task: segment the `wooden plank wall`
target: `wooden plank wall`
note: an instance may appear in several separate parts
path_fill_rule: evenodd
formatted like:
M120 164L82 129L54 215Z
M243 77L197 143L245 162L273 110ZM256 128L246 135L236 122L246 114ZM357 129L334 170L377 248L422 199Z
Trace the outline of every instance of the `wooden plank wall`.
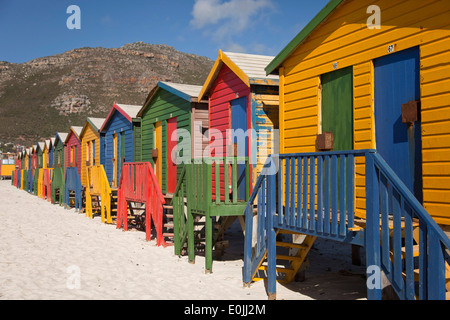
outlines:
M253 166L253 184L255 183L263 167L268 156L273 153L277 153L278 147L274 145L274 139L276 139L274 129L279 129L279 92L278 87L270 86L252 86L252 127L256 132L257 140L253 142L252 154L254 160L256 156L256 165Z
M162 184L161 188L163 193L167 193L167 120L174 117L177 117L177 129L185 129L191 132L191 103L165 90L160 88L147 106L142 116L141 128L141 132L142 161L149 162L153 165L152 151L154 147L154 135L153 131L156 123L162 121L163 128L162 141L163 146L162 155L163 159L162 164ZM191 156L190 144L183 147L189 154L184 156ZM182 170L182 166L177 166L177 180Z
M81 179L81 142L72 132L68 134L70 135L70 136L65 149L65 159L66 167L71 167L70 163L69 165L71 148L73 146L77 146L77 153L76 166Z
M120 177L120 165L121 161L120 156L121 148L120 133L124 131L125 137L125 162L133 162L133 132L132 123L123 115L119 112L115 111L114 112L106 127L104 128L105 136L105 162L104 166L109 182L112 183L114 170L112 161L113 157L114 145L113 138L114 134L117 134L117 153L116 158L118 162L117 169L117 182L119 185Z
M87 183L86 165L87 157L87 145L89 141L91 145L90 148L92 148L92 141L95 143L95 153L94 158L96 164L100 164L100 137L98 132L88 123L86 130L81 138L82 142L81 151L82 155L81 166L81 182L84 187ZM90 165L93 165L93 159L90 159ZM92 149L90 151L92 155Z
M219 157L225 156L227 152L227 148L229 144L229 137L227 137L226 130L231 128L230 105L231 101L238 98L247 97L250 102L250 88L226 65L224 63L214 83L209 92L209 128L219 130L223 138L222 142L218 142L209 137L210 141L210 148L214 149L212 156ZM224 169L221 165L220 183L222 188L224 183ZM224 194L223 188L220 194ZM213 189L213 194L216 192Z

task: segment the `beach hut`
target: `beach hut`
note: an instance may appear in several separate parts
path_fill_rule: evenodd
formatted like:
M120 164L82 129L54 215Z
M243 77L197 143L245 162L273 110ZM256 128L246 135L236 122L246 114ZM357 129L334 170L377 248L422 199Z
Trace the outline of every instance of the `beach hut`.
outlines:
M177 158L182 151L184 159L201 158L208 141L203 135L208 129L208 102L207 98L199 101L198 97L202 86L164 82L159 82L151 91L137 116L141 119L141 134L140 147L141 161L152 163L159 184L163 194L173 194L179 177L183 168L183 163L177 166ZM183 133L190 133L190 139L183 140ZM177 150L176 146L180 143Z
M368 23L379 11L366 12L370 6L356 1L333 1L311 22L310 27L297 36L267 68L268 73L279 74L284 82L279 86L285 89L282 96L284 98L280 112L283 117L280 142L282 152L315 152L317 134L332 132L334 141L333 150L375 149L385 160L438 223L450 225L450 187L450 173L446 168L450 163L445 136L450 133L448 123L450 109L445 88L448 81L442 68L448 68L450 61L443 53L450 42L448 28L444 26L450 4L442 2L423 5L420 1L410 1L393 5L388 1L377 3L384 17L379 28ZM356 197L356 211L364 216L365 210L365 195L359 188ZM363 162L357 161L357 187L364 187ZM419 22L414 20L415 11L424 13ZM405 14L394 18L399 10ZM290 125L295 118L296 126ZM391 16L394 24L388 22ZM387 44L380 45L385 39ZM356 14L350 13L355 8Z
M209 104L209 148L207 155L210 159L209 163L190 164L186 182L193 196L188 196L189 207L188 217L190 221L188 225L190 237L194 237L193 222L196 218L190 216L198 216L206 220L205 261L207 273L212 270L212 253L213 243L218 249L220 239L237 217L244 226L243 212L257 175L274 146L274 133L278 126L278 76L274 75L267 76L264 69L274 57L226 52L220 50L215 63L199 94L198 101L208 98ZM194 260L194 243L188 243L189 259ZM218 232L213 232L213 225L218 223L220 227ZM176 195L177 201L181 199L181 195ZM184 215L175 214L177 218ZM180 206L177 211L182 212Z
M37 166L37 145L33 145L29 150L30 150L28 171L27 176L27 192L32 193L34 192L35 177L35 173Z
M45 142L38 142L37 144L36 157L36 167L34 173L34 185L33 189L34 195L41 197L42 197L43 175L43 169L47 166L46 162L47 156L47 152Z
M102 162L101 155L104 148L104 138L100 131L105 120L105 118L98 118L88 117L85 124L82 129L80 133L81 147L81 182L84 187L86 186L87 177L86 168L88 167L105 164Z
M225 52L219 51L218 57L208 77L203 86L199 99L209 96L209 113L210 129L221 131L223 138L222 142L211 142L212 153L219 157L232 154L243 157L248 157L250 161L251 173L251 178L254 183L265 162L267 156L273 152L277 152L278 142L273 143L278 127L278 107L279 101L278 90L279 80L277 75L266 75L264 68L275 57L258 55ZM244 142L241 137L235 138L226 132L233 129L237 136L240 129L246 134ZM242 187L239 197L244 198L244 192ZM245 184L242 178L241 185Z
M80 135L83 127L79 126L72 126L65 140L65 161L66 167L64 188L65 190L65 195L64 199L66 207L75 207L77 211L82 211L82 196L81 173L81 153L82 155Z
M150 216L156 228L158 245L166 245L173 240L172 208L169 204L172 195L176 188L178 180L183 171L183 164L182 157L189 160L196 155L201 158L204 147L208 144L203 137L203 133L208 127L208 111L207 100L198 101L198 96L202 86L165 82L159 82L150 92L143 106L139 108L136 119L134 119L134 137L135 163L126 163L125 177L119 187L122 203L119 203L118 214L118 227L122 226L119 218L125 215L127 202L144 203L146 212L147 224L146 222L147 240L150 240ZM137 195L134 186L139 183L145 184L145 192ZM163 217L162 212L164 202L166 204ZM124 224L124 229L128 228L126 218ZM138 183L134 181L134 176L138 179ZM133 172L141 172L138 176Z
M54 146L56 138L54 137L53 137L48 140L48 168L54 168Z
M133 128L132 119L135 118L141 107L139 106L113 103L113 105L100 130L105 136L105 158L104 166L111 188L117 189L119 184L123 163L128 162L133 162Z
M401 299L441 299L446 297L444 251L448 250L450 241L437 224L450 225L450 146L448 137L450 133L449 69L450 30L447 23L450 12L450 3L445 1L425 2L419 0L403 1L381 1L332 0L267 66L266 73L280 76L280 165L277 177L261 177L261 181L267 181L280 196L276 219L272 230L300 231L315 236L333 238L337 241L355 242L358 228L365 229L365 241L359 244L366 247L367 266L374 266L383 270ZM299 198L306 200L300 211L295 186L304 181L304 191L298 190ZM368 289L368 299L381 298L381 288ZM275 278L270 278L268 286L269 295L274 292ZM269 241L269 255L275 252L275 240ZM270 263L268 274L275 274L275 265ZM425 260L430 268L433 263L433 271L422 267ZM414 263L413 258L421 261L421 267ZM299 163L303 171L294 170ZM276 188L273 180L281 182ZM258 205L258 216L263 213Z
M44 199L51 201L51 186L53 171L53 144L52 139L53 138L45 140L45 143L43 155L42 179L40 175L40 185L39 196Z
M15 171L15 159L16 155L12 153L3 153L1 154L0 163L0 178L1 180L6 179L12 179L13 172Z
M55 137L55 141L53 145L53 156L54 160L53 161L54 167L51 186L51 191L52 203L56 203L58 202L61 206L64 202L64 198L65 168L65 143L68 133L62 132L57 132Z
M105 137L104 133L100 131L106 119L102 118L87 118L86 124L81 132L80 136L82 144L82 184L86 191L86 216L93 218L94 213L101 213L102 222L112 223L111 211L112 209L111 204L112 192L106 174L104 167L104 155Z

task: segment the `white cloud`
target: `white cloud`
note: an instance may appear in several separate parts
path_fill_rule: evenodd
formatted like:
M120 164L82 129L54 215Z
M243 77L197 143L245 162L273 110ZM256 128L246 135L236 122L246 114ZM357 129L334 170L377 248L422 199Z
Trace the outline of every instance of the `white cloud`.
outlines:
M225 50L237 49L241 52L246 51L244 47L235 42L234 38L242 34L250 28L254 27L260 20L263 13L274 8L273 0L230 0L226 1L222 0L195 0L192 15L191 25L196 29L203 30L204 35L208 36L214 41L221 45Z

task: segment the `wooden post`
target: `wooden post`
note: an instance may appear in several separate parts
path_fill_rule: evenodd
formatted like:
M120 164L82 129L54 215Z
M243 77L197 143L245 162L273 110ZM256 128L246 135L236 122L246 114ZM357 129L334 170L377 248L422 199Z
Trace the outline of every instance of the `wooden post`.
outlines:
M186 187L187 193L187 220L188 242L188 257L189 263L195 263L195 251L194 230L194 219L191 208L193 199L193 191L191 187L192 186L192 182L193 170L194 164L186 164L186 175L187 189Z
M366 186L366 222L367 220L366 231L366 268L377 267L381 269L380 240L379 194L379 188L376 170L374 160L370 152L366 152L365 160ZM380 286L378 287L371 287L367 286L367 296L368 300L381 300L381 279L378 279Z
M205 188L203 194L206 200L205 206L206 204L205 226L206 230L205 235L205 273L212 273L212 258L213 236L213 229L212 218L210 208L212 201L212 164L203 163L202 167L203 167L204 181L203 184Z
M276 300L276 233L274 227L274 218L276 211L276 177L275 173L267 176L268 182L268 210L267 214L268 218L267 224L268 236L268 286L267 288L269 300Z

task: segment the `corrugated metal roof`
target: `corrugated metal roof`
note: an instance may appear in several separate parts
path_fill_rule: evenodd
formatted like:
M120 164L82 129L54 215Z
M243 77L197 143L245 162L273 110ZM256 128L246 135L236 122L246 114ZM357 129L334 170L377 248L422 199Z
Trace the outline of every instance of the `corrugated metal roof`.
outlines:
M106 119L104 118L96 118L88 117L89 120L94 127L95 125L95 129L99 130L103 127L102 126Z
M76 134L79 139L79 137L80 135L83 128L84 127L76 126L72 126L71 128Z
M66 133L58 132L57 134L62 142L64 143L67 137L68 133Z
M137 115L142 107L142 106L133 105L129 105L116 103L117 106L119 107L132 118L136 118Z
M161 83L174 89L193 98L197 98L202 88L202 86L195 85L183 84L169 82L165 82L161 81L160 83Z
M272 56L267 56L250 54L227 52L222 52L231 60L250 78L259 78L278 79L278 75L271 75L267 76L265 69L270 62L276 57Z

